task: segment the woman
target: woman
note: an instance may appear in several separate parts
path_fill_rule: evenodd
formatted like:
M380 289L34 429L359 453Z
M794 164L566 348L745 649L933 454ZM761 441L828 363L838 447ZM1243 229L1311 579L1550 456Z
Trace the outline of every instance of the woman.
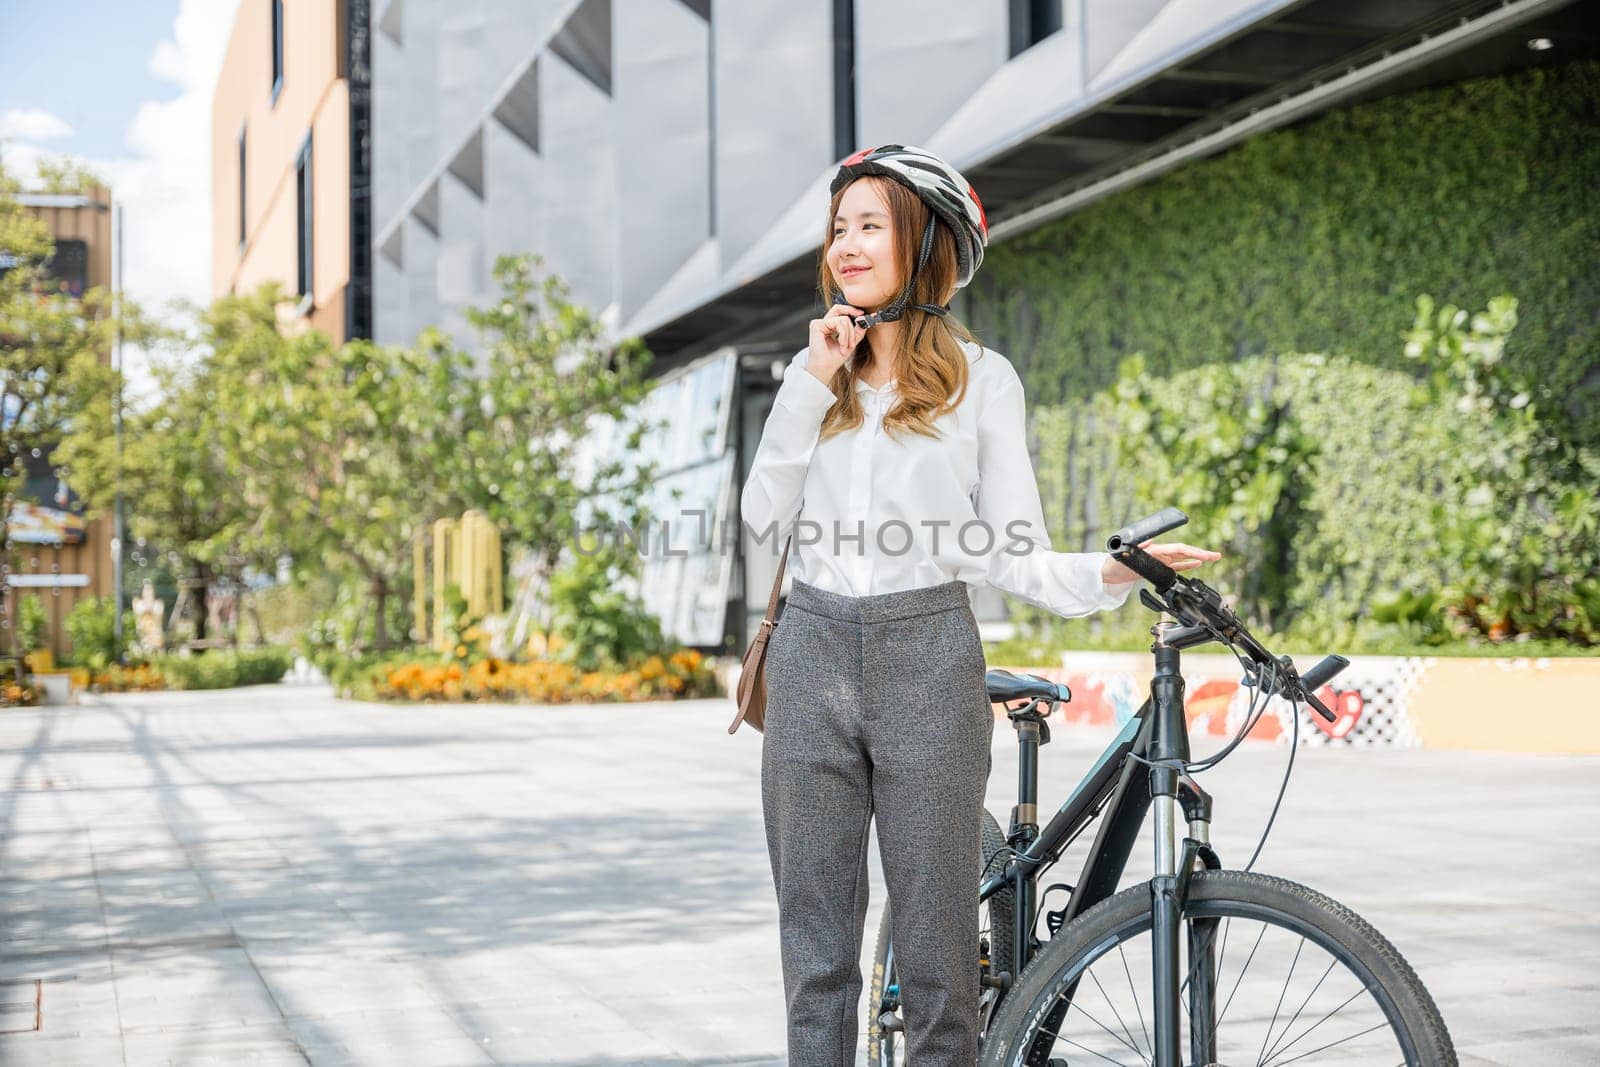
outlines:
M793 531L791 592L769 649L762 777L764 819L778 900L790 1063L810 1067L850 1067L855 1061L862 980L859 961L866 908L868 822L875 818L889 897L909 1064L968 1067L976 1061L979 994L977 945L980 823L994 724L970 588L985 583L1066 617L1121 606L1138 577L1103 553L1051 552L1025 440L1024 388L1008 359L979 345L945 305L981 264L988 228L979 197L953 167L922 149L887 144L847 158L834 178L819 272L821 290L843 298L810 325L809 345L787 366L742 496L742 521L775 546ZM1168 543L1147 549L1180 572L1220 557L1214 552Z

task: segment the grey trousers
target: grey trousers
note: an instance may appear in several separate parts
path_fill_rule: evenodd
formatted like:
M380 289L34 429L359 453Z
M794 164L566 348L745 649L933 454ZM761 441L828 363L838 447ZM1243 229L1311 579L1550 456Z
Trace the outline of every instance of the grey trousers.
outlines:
M980 873L980 816L989 770L994 720L985 687L983 652L965 584L959 581L901 592L856 597L838 594L795 580L767 654L767 701L762 760L763 812L778 903L789 1062L804 1067L854 1067L862 983L860 959L868 897L868 822L875 817L892 918L892 935L905 1024L907 1061L917 1067L971 1067L977 1058L979 982L977 885Z

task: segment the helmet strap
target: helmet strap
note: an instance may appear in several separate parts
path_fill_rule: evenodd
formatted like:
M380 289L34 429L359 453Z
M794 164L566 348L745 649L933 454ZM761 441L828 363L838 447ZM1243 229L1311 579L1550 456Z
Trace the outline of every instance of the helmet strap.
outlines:
M917 264L901 293L893 303L880 311L857 317L854 321L859 328L866 329L882 323L897 321L902 318L909 302L916 278L931 257L935 236L936 218L931 213L923 234ZM948 317L949 309L943 306L918 303L909 306L943 318Z

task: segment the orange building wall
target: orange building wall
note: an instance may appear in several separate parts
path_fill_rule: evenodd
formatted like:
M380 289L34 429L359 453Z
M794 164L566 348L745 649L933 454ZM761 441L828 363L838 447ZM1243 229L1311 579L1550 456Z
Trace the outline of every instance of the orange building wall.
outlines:
M266 281L278 281L289 295L296 287L298 237L294 162L309 131L313 142L313 264L311 325L344 340L344 294L349 278L349 114L347 85L340 75L339 4L334 0L295 0L284 4L284 76L276 103L271 98L271 6L269 0L241 0L214 95L212 113L213 229L213 294L247 293ZM245 243L239 244L237 140L241 129L246 131Z

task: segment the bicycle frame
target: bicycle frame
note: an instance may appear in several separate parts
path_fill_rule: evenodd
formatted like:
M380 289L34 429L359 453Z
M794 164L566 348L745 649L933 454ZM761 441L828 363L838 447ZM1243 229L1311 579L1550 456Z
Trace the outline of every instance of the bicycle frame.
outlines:
M1155 808L1156 833L1154 875L1151 879L1155 1046L1158 1064L1179 1064L1179 920L1190 874L1198 857L1209 867L1220 866L1209 846L1210 797L1167 761L1188 760L1189 742L1178 653L1182 644L1199 643L1188 630L1164 621L1155 627L1155 668L1150 696L1120 731L1042 830L1037 826L1037 756L1042 727L1038 717L1017 716L1020 756L1018 798L1007 840L1016 851L1003 870L987 878L980 887L980 902L1009 884L1015 886L1015 922L1010 976L1013 983L1034 954L1033 933L1038 921L1038 877L1099 814L1104 816L1064 911L1063 925L1115 892L1149 809ZM1192 1045L1199 1063L1215 1052L1213 1028L1201 1017L1192 1024ZM1210 966L1196 968L1197 994L1209 1005ZM1176 813L1181 802L1190 829L1180 854L1176 836ZM1190 946L1210 958L1210 940Z

